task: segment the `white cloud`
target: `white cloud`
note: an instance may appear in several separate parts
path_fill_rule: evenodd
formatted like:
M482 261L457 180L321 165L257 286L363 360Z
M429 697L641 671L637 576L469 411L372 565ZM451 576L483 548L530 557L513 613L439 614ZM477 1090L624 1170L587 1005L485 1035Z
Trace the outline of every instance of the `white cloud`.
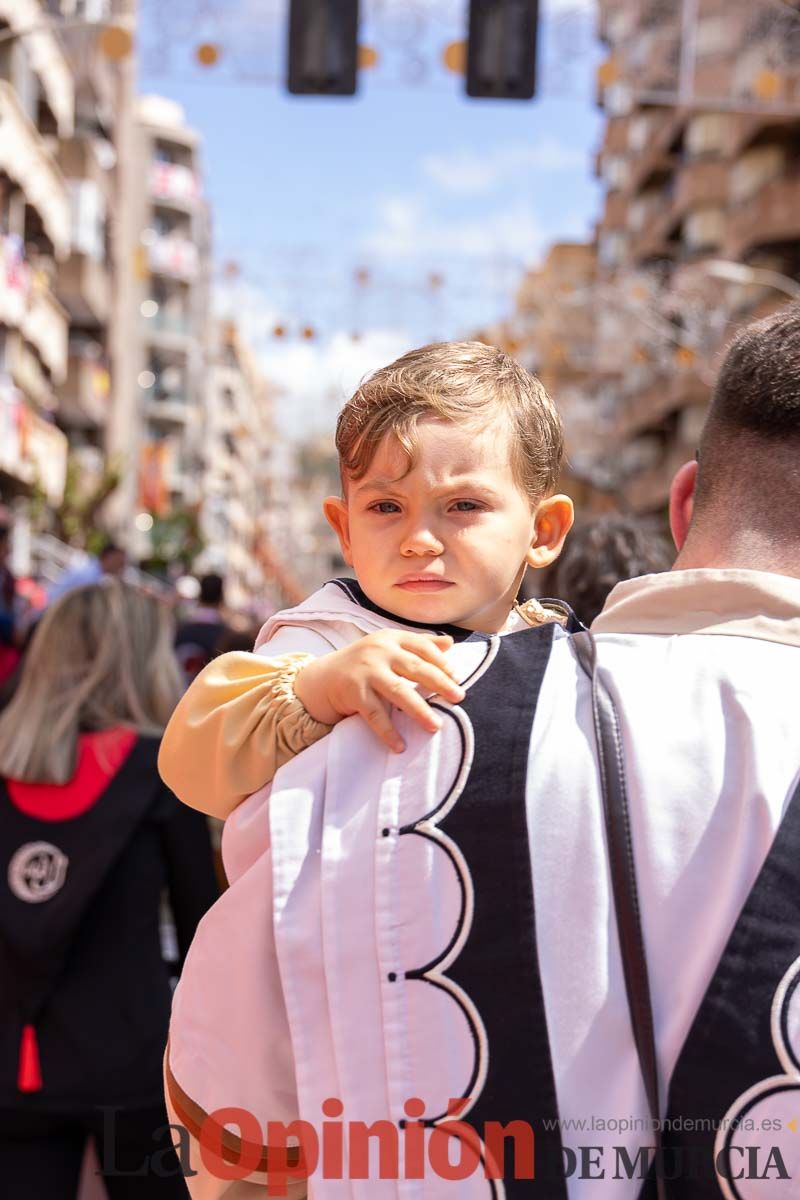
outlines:
M485 192L502 185L524 172L553 173L585 168L587 155L583 149L568 146L551 137L547 137L538 142L517 142L499 146L484 154L464 149L452 150L424 156L421 165L427 176L443 190L463 194Z
M420 200L412 195L397 195L385 199L378 207L378 219L373 229L367 232L362 243L363 251L388 261L415 258L442 263L448 259L461 257L489 259L500 256L522 262L537 260L552 237L579 237L586 234L577 218L565 216L557 230L544 228L528 203L518 200L487 211L485 215L457 218L430 215Z

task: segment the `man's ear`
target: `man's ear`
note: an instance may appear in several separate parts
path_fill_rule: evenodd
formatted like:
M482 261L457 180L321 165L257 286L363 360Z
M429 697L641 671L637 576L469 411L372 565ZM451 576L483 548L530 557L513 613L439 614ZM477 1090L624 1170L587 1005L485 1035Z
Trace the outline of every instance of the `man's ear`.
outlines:
M336 534L340 545L342 556L349 566L353 565L350 545L349 522L349 513L346 501L339 497L332 496L325 499L323 503L323 511L327 521Z
M671 532L677 551L681 551L686 540L693 514L694 498L698 469L698 463L693 460L684 464L678 471L673 480L670 491L669 515Z
M534 538L526 557L527 564L535 569L546 567L558 557L563 547L563 543L574 521L574 507L570 498L559 494L548 498L541 502L536 513Z

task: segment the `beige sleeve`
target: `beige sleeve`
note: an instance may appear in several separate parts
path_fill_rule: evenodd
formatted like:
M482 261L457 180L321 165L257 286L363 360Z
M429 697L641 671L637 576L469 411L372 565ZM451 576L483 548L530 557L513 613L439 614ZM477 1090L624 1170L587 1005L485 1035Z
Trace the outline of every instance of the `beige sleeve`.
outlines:
M231 652L214 659L194 680L176 708L165 731L157 763L164 782L186 805L223 820L248 796L272 780L279 767L329 732L332 727L314 720L294 694L292 684L299 669L316 656L296 651L269 659L252 653Z

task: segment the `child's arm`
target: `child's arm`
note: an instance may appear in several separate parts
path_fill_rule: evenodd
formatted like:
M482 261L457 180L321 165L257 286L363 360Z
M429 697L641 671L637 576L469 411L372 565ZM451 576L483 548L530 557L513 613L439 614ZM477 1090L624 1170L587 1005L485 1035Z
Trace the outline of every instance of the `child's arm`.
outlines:
M312 719L294 694L292 683L301 666L316 660L311 653L294 652L267 658L258 653L232 652L217 657L200 672L178 704L166 728L160 748L158 764L163 781L186 805L223 820L248 796L269 782L281 765L330 731L330 726Z
M402 709L433 732L440 721L412 685L416 684L458 703L464 691L452 680L443 652L451 638L389 630L365 636L344 649L324 654L291 653L272 658L238 652L219 656L199 674L178 705L166 729L159 756L159 769L167 785L188 805L224 820L243 799L270 781L281 765L330 731L331 726L345 717L359 712L391 750L404 748L389 718L390 704Z

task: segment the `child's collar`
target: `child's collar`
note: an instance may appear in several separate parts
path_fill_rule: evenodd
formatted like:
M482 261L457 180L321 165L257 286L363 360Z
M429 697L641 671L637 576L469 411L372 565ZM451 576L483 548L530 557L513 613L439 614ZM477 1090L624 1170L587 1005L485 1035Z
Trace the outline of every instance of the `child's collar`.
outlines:
M464 641L473 636L484 637L488 636L458 626L446 624L432 624L420 622L412 622L378 606L366 595L357 580L350 578L342 578L328 581L340 588L352 601L386 619L413 629L429 630L433 632L449 635L456 642Z
M342 578L329 581L338 587L354 602L384 618L414 629L422 629L451 636L455 642L464 641L473 636L486 637L491 635L483 634L454 625L445 624L439 625L408 621L394 613L380 607L370 600L356 579L349 578ZM559 601L548 600L541 603L536 600L529 600L517 605L512 609L526 625L535 627L556 621L571 633L582 627L568 606Z

